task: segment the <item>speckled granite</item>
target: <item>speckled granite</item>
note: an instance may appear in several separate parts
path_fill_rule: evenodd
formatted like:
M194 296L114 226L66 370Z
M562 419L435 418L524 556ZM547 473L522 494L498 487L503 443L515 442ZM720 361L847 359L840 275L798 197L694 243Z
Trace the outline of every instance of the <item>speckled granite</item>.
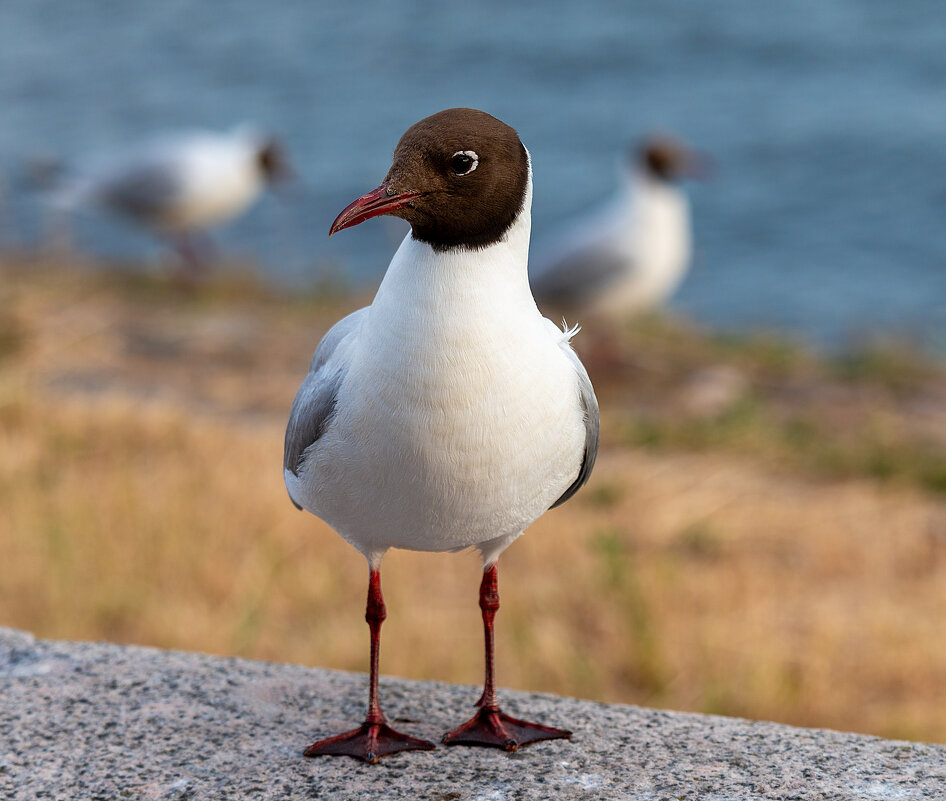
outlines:
M37 640L23 632L0 628L0 799L159 799L167 801L190 799L401 799L436 801L501 801L516 799L637 799L705 801L728 799L946 799L946 747L896 742L855 735L510 692L500 695L507 711L575 729L574 740L539 743L512 755L494 750L455 748L392 755L373 767L345 757L305 760L300 752L311 740L354 726L362 717L366 679L363 675L115 645ZM388 715L405 731L432 739L468 716L478 688L382 679L382 696Z

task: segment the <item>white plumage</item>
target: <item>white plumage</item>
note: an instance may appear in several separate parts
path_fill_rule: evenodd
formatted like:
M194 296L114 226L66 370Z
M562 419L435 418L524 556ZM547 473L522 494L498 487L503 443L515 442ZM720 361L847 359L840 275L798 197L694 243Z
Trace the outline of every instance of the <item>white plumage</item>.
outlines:
M166 135L81 170L66 180L54 194L53 201L61 210L100 209L135 223L162 237L182 238L234 218L246 211L269 183L289 172L281 150L274 140L245 125L224 133L203 131Z
M321 381L333 381L341 370L332 419L318 440L306 450L298 476L288 464L284 475L292 499L326 521L376 565L388 547L439 552L477 545L489 562L560 497L576 479L582 466L586 447L586 412L581 401L586 374L571 350L566 334L539 313L529 289L526 267L530 225L531 185L524 208L504 240L483 250L436 251L408 235L394 257L372 305L359 314L326 362L303 385L293 413L301 412Z
M496 562L501 552L547 509L570 498L590 476L599 444L598 406L588 376L569 343L571 331L562 331L540 314L530 291L527 270L531 217L532 180L528 153L513 129L480 110L448 109L418 122L402 136L382 185L352 202L333 222L332 233L386 213L401 216L413 226L392 260L372 304L341 319L323 338L293 404L285 440L284 477L292 501L322 518L365 556L370 566L366 616L372 638L368 710L360 728L317 741L304 751L306 756L347 755L372 763L390 752L433 749L433 744L388 727L378 699L380 628L386 616L380 576L381 558L390 547L436 552L478 547L484 563L479 599L484 625L486 676L475 716L443 737L448 745L481 745L512 750L532 742L570 737L569 731L514 718L502 713L495 692L493 624L499 601Z
M691 260L692 246L690 207L685 192L667 175L657 175L647 163L635 161L623 168L618 189L608 201L565 226L561 232L539 246L530 264L532 287L540 306L573 312L600 312L608 314L628 314L659 307L671 297L685 277Z

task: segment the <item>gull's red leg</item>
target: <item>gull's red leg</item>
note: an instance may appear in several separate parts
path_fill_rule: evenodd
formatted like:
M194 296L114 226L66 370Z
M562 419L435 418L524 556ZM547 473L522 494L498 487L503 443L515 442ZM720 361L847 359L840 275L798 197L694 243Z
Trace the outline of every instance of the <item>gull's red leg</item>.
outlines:
M387 725L378 700L379 647L381 625L387 616L381 590L379 570L371 569L370 574L366 616L371 636L371 649L369 699L365 721L358 729L319 741L308 747L303 754L307 757L326 755L346 755L361 759L373 765L383 756L405 750L431 750L435 748L434 743L398 732Z
M209 273L212 260L212 246L208 236L195 233L183 233L176 238L173 244L174 248L181 260L180 274L183 279L190 280L206 277Z
M510 717L500 710L496 698L494 672L494 618L499 606L499 600L496 563L486 566L480 588L480 603L484 626L485 648L485 675L484 690L477 704L479 710L470 720L445 735L442 741L448 745L471 745L501 748L508 751L514 751L520 747L533 742L552 739L569 738L572 732Z

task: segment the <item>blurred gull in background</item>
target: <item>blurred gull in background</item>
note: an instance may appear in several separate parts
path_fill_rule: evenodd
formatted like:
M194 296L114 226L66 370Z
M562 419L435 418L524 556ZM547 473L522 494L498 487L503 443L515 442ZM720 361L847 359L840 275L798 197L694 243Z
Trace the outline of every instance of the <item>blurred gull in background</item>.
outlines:
M683 177L702 177L708 167L708 158L694 152L669 136L653 137L630 151L619 189L610 200L565 228L562 233L540 246L530 264L530 279L536 300L542 311L568 313L601 312L624 315L652 309L666 302L685 277L691 258L691 228L689 203L678 183Z
M206 269L211 249L206 229L237 217L248 209L266 187L289 177L291 173L283 148L275 138L245 125L228 132L197 131L164 136L61 180L53 193L52 203L59 212L69 212L89 208L101 209L146 228L159 238L171 241L182 260L186 271L193 275Z

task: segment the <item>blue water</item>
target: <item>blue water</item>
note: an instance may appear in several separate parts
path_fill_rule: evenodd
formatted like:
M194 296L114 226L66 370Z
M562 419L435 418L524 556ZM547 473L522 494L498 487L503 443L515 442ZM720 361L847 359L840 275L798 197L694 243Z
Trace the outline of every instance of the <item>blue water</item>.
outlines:
M154 3L21 1L0 5L0 168L15 176L24 158L40 154L75 158L100 153L164 130L196 126L222 128L249 119L283 134L307 190L281 201L269 196L248 215L216 234L221 248L254 258L275 281L297 282L334 270L364 283L379 278L403 229L381 219L327 240L329 222L350 200L380 182L398 137L413 121L447 106L481 107L516 127L533 155L535 174L534 236L611 190L618 156L628 140L653 129L673 131L713 155L719 167L714 182L691 187L696 233L695 267L672 304L677 311L723 329L774 328L830 345L879 330L906 333L946 351L946 26L940 2L807 1L773 4L721 0L711 3L578 3L556 0L517 9L505 0L462 4L369 2L334 4L303 2ZM84 248L103 254L153 255L154 244L117 224L81 219L77 237ZM37 203L6 181L18 238L35 238Z

